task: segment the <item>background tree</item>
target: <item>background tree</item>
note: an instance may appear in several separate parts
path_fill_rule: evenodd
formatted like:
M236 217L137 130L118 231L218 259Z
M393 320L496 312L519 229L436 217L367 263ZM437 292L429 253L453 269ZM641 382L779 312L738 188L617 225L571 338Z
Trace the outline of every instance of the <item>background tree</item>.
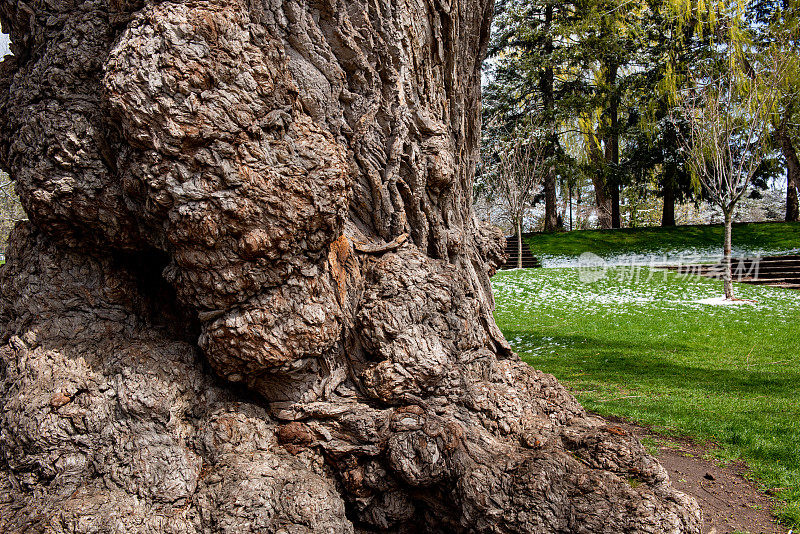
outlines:
M800 161L796 149L800 133L800 102L797 97L800 93L800 67L797 60L800 53L800 15L798 6L788 0L757 0L748 4L748 17L752 22L749 27L753 35L753 46L762 53L764 59L769 61L776 49L786 61L786 72L780 88L781 94L778 104L779 108L773 119L773 134L774 140L784 159L786 178L786 204L785 221L800 221L800 207L798 203L798 187L800 187Z
M640 27L642 32L634 61L630 95L635 112L631 115L635 118L626 138L625 158L630 173L645 179L649 174L655 178L663 204L661 219L661 226L672 226L676 225L675 210L676 202L685 202L695 198L696 189L678 139L686 135L686 122L674 104L674 94L687 87L694 66L710 57L713 52L710 38L694 24L677 17L674 9L668 2L654 0L647 3L648 9Z
M535 116L542 124L546 134L544 150L544 231L555 231L558 226L557 199L557 185L564 159L564 152L559 139L559 132L563 122L573 115L580 99L575 96L580 93L580 80L574 75L578 59L577 45L574 41L574 27L580 17L577 3L548 0L530 2L526 0L502 0L496 3L496 16L486 69L489 80L484 90L484 115L489 129L498 128L500 132L511 130Z
M693 174L702 185L710 201L720 208L723 214L725 227L724 248L724 292L726 299L734 299L732 280L731 254L732 219L735 206L749 189L770 150L770 129L780 95L778 88L783 83L785 58L776 53L769 65L764 65L762 70L743 75L730 68L720 70L718 66L699 68L693 87L681 94L680 101L682 112L688 123L688 134L682 141ZM728 45L727 66L744 62L741 49Z
M598 209L598 219L602 228L617 228L621 227L620 212L620 191L625 175L620 157L623 133L631 122L627 114L632 109L624 107L631 87L632 63L641 45L641 27L644 19L647 15L646 4L621 0L595 0L584 3L579 31L582 57L586 79L591 81L588 105L596 111L586 114L582 123L592 129L587 134L589 146L590 161L596 166L594 180Z
M663 107L659 113L659 118L653 122L640 123L632 127L626 139L624 154L624 160L627 164L625 170L632 187L645 188L644 195L654 194L662 197L661 212L658 222L662 226L676 226L675 204L679 202L685 202L695 198L696 189L692 182L691 172L687 164L679 140L681 136L685 136L686 121L680 117L680 111ZM649 186L652 181L657 186L651 190Z
M785 56L797 56L796 10L785 0L687 2L675 0L649 0L643 3L612 0L589 0L565 2L508 0L497 3L496 33L489 48L493 55L486 64L485 117L502 117L496 124L509 131L531 116L543 116L549 132L546 154L548 174L545 180L545 228L549 230L560 206L571 205L567 199L558 200L557 193L567 197L576 176L592 179L598 226L608 228L620 226L620 187L634 187L628 199L655 194L663 198L662 226L676 225L675 203L706 201L695 186L677 138L687 133L674 95L690 86L694 66L714 59L725 45L747 49L753 60L772 47L782 48ZM792 104L800 75L787 77L774 127L775 148L753 180L754 196L774 178L776 152L782 151L789 181L794 183L795 160L794 143L798 106ZM795 188L787 187L787 213L793 219ZM744 74L743 65L731 65L732 72ZM577 138L581 151L573 150Z
M549 141L546 135L542 135L541 130L529 128L527 132L517 131L504 138L496 139L494 143L483 145L482 150L484 154L483 172L511 223L517 238L517 267L522 268L522 243L523 223L527 212L530 208L548 170L545 166L545 151Z
M489 82L485 87L486 116L503 116L505 129L512 127L528 115L540 113L551 132L548 144L549 171L558 177L551 182L549 174L545 181L545 199L552 199L556 183L571 184L577 174L589 175L593 181L599 226L607 228L620 226L619 187L634 174L628 171L631 162L621 160L625 145L624 139L638 114L630 93L646 94L637 85L642 67L636 62L641 55L644 22L648 14L647 5L609 0L565 3L505 1L498 4L497 32L490 48L494 55L487 65ZM582 133L581 141L585 150L585 160L580 165L566 146L575 130ZM547 200L545 212L545 229L556 216L552 200Z

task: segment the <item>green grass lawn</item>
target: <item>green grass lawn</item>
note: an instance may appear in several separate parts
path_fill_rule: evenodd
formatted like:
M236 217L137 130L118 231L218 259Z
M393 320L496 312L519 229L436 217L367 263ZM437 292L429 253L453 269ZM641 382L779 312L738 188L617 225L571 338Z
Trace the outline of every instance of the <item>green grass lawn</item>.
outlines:
M790 526L800 526L800 357L800 291L737 285L738 296L756 302L738 305L707 304L699 301L721 295L721 282L642 268L611 268L604 279L589 284L580 282L576 268L503 271L492 278L497 303L496 320L509 341L526 362L559 378L588 409L603 415L622 416L669 435L687 436L716 445L715 455L724 460L741 460L749 465L753 476L764 489L777 488L782 503L775 513Z
M527 242L536 256L571 257L588 251L604 257L628 254L660 254L677 250L689 250L704 251L717 249L721 251L724 229L722 225L709 226L682 226L671 228L646 228L603 230L590 230L555 233L538 233L525 235ZM733 234L733 247L743 252L752 251L766 252L794 250L800 247L800 223L744 223L734 225Z

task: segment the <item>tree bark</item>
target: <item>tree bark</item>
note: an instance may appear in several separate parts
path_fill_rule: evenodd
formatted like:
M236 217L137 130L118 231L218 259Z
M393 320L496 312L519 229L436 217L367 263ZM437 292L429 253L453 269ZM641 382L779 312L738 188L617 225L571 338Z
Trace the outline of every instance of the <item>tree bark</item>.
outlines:
M784 158L786 162L787 184L787 191L785 221L791 222L800 220L800 207L798 204L798 186L800 186L800 160L795 149L784 122L779 127L775 133Z
M791 178L787 175L787 191L785 220L788 222L795 222L800 220L800 205L798 201L798 189L797 185L800 178L800 169L798 169Z
M404 3L275 1L54 2L29 4L0 0L0 18L21 54L0 66L0 164L15 180L31 222L17 226L0 280L0 532L495 532L700 532L697 503L672 488L665 471L632 436L587 414L555 379L520 362L496 327L489 278L505 253L502 233L473 219L471 194L480 128L480 71L493 5L487 0Z
M522 268L522 241L523 243L522 236L522 226L521 221L522 220L518 219L515 228L517 236L517 268Z
M592 179L595 195L595 199L597 207L598 224L601 229L612 229L612 204L611 199L606 190L606 184L605 180L595 175Z
M545 211L544 228L545 232L553 232L559 230L557 211L556 178L554 171L548 170L544 181L545 205Z
M621 227L620 200L620 186L618 181L619 159L619 132L618 130L619 98L617 90L615 86L617 78L618 67L613 65L608 68L607 81L609 87L613 88L607 112L607 117L610 128L606 136L605 143L605 155L606 165L614 171L615 175L606 185L609 190L610 201L611 205L611 228L617 229Z
M673 180L669 178L665 180L663 188L663 200L662 221L661 223L662 227L672 227L676 225L675 216L675 192Z
M608 193L608 183L601 171L593 173L592 182L595 195L595 202L597 209L598 226L602 229L612 229L612 206L611 199ZM599 146L592 144L589 149L589 157L596 168L603 168L603 155Z
M611 227L616 229L621 228L620 197L620 188L619 184L614 183L609 186L610 190L611 214Z

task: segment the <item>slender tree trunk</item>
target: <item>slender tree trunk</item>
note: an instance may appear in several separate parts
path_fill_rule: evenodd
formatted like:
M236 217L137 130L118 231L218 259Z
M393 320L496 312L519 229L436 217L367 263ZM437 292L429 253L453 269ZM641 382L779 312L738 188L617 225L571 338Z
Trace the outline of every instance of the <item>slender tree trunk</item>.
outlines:
M608 123L611 129L606 136L605 147L605 158L607 166L613 170L614 175L607 185L609 191L611 207L611 228L621 228L620 199L620 188L618 172L619 172L619 129L618 119L619 109L619 97L616 86L618 66L614 65L609 68L607 76L607 84L612 88L610 97L609 108L607 111Z
M323 534L438 532L643 532L698 533L701 523L696 502L672 488L663 470L633 436L588 414L552 376L536 371L516 357L494 321L490 277L504 256L503 232L476 222L470 205L480 129L480 79L493 8L491 0L419 2L194 1L64 3L0 1L0 18L22 53L0 65L0 165L15 179L31 222L17 225L0 283L0 531L219 533L302 532Z
M776 133L780 147L786 161L787 179L787 191L785 221L790 222L794 222L800 220L800 206L798 202L798 191L800 188L800 161L788 130L787 125L793 113L795 102L794 100L788 105L781 123ZM790 13L793 6L791 0L782 0L783 9L785 13Z
M516 225L517 243L517 268L522 268L522 248L523 244L522 233L522 228L521 219L517 219Z
M546 65L540 72L539 82L546 125L549 132L556 132L555 121L554 74L551 56L553 52L553 39L550 33L553 19L553 5L548 2L545 6L543 30L544 38L543 48ZM545 232L552 232L559 229L557 214L556 174L551 161L555 155L558 138L552 133L548 137L548 145L544 155L547 163L547 169L544 181L545 207L544 228Z
M786 124L784 123L776 130L775 135L777 139L786 163L787 185L787 190L785 220L791 222L800 220L800 207L798 204L798 186L800 186L800 160L793 143L787 132Z
M734 297L732 278L732 208L726 208L724 211L724 218L725 230L723 260L724 270L723 276L724 294L726 299L732 300Z
M676 225L675 216L675 197L674 182L671 178L667 178L664 182L663 189L663 202L662 219L661 223L662 227L671 227Z
M571 184L569 187L569 230L572 231L573 229L573 193L572 195L573 190L573 186Z
M788 222L795 222L800 220L800 205L798 201L798 179L800 179L800 167L794 171L793 176L787 176L787 194L786 201L785 220Z
M552 232L559 229L557 211L556 179L555 174L552 170L549 170L546 175L544 183L545 203L545 213L544 228L546 232Z
M786 162L787 188L785 219L789 223L800 219L800 206L798 206L798 187L800 187L800 161L788 131L787 125L793 113L794 106L794 102L791 102L786 109L780 123L775 129L773 133L774 139L780 148Z

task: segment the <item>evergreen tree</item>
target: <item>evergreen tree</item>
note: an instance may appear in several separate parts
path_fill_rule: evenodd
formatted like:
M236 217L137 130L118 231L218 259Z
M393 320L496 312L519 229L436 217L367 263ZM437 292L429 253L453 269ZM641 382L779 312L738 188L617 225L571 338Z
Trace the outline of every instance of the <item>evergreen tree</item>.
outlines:
M800 101L797 96L800 91L800 70L797 65L797 58L800 53L800 22L797 5L789 0L755 0L748 7L748 19L754 22L751 26L755 46L761 51L778 50L782 56L791 60L787 66L787 72L777 110L773 123L773 138L784 159L787 185L785 220L790 221L800 221L800 207L798 203L798 188L800 188L800 159L797 152L797 147L800 140L800 129L798 125L800 118Z
M647 13L646 5L615 0L578 0L569 2L505 0L498 3L495 35L490 48L489 81L485 88L485 114L506 127L531 115L536 115L550 133L546 153L548 174L544 181L545 214L545 230L553 229L556 218L556 182L572 183L577 172L590 176L594 187L598 221L602 228L620 227L619 189L630 175L625 172L626 165L621 159L625 133L629 129L632 114L627 93L633 86L630 80L638 74L632 63L641 48L642 25ZM565 131L579 130L587 161L581 168L565 148Z
M662 0L648 1L647 15L642 25L642 35L636 59L636 74L632 76L630 95L638 115L629 132L625 154L629 174L633 180L655 179L659 196L663 199L661 226L675 226L675 203L694 199L697 188L693 182L678 138L686 136L687 123L674 106L674 94L685 87L692 66L710 53L710 43L693 24L684 24L676 18L674 10Z
M531 120L542 125L547 134L544 150L544 177L545 231L552 231L558 228L556 185L565 155L557 133L561 124L576 113L576 94L580 94L580 78L574 75L578 47L571 38L578 16L578 7L575 3L546 0L530 2L523 0L502 0L497 3L494 36L490 45L487 64L490 80L484 91L484 111L489 131L493 127L505 131L512 130L517 123Z

